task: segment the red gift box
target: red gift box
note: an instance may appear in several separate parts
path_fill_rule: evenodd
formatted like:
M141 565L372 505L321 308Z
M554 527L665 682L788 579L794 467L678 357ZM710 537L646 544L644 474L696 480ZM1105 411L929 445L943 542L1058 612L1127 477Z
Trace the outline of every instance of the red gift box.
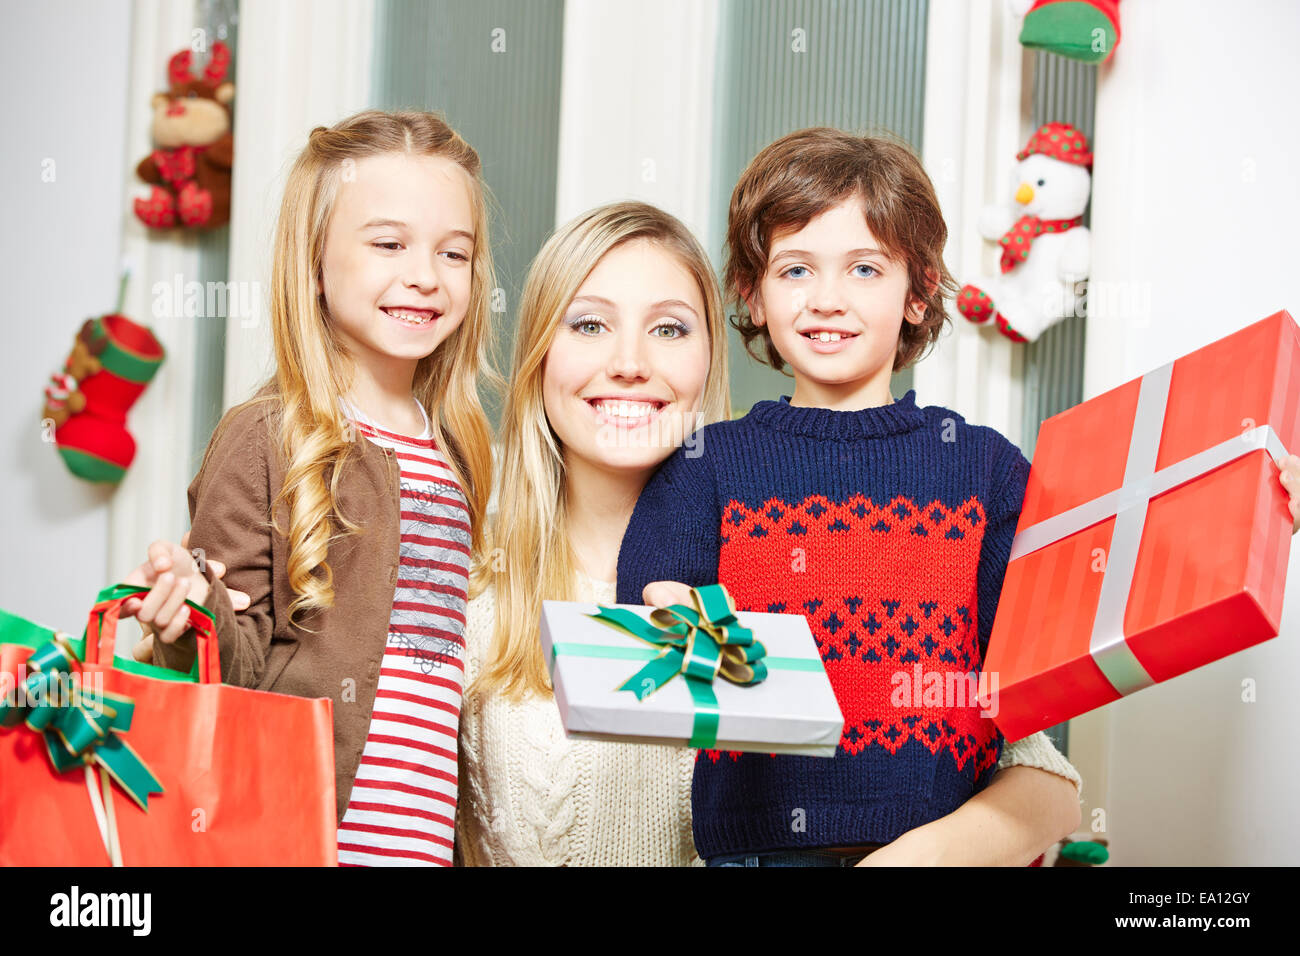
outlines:
M1045 421L1040 431L984 666L997 699L985 702L1007 740L1016 740L1278 635L1293 522L1278 474L1288 449L1300 449L1300 328L1285 310Z

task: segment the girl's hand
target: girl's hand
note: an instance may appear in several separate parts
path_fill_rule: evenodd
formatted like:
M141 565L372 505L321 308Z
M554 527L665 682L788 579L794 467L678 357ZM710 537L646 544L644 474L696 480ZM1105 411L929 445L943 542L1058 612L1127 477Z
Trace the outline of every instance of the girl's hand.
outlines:
M144 597L132 597L123 603L122 617L135 616L146 633L133 649L133 658L147 662L152 660L153 638L155 634L166 643L172 643L189 628L189 613L184 601L189 600L202 605L209 596L210 586L188 551L188 531L179 545L163 540L156 541L150 546L148 560L126 576L125 583L151 587ZM249 596L243 592L231 590L229 594L235 611L249 607ZM224 564L215 560L209 560L215 578L221 578L226 570Z
M1282 461L1283 468L1280 477L1281 482L1290 495L1289 508L1294 521L1293 534L1300 533L1300 455L1292 454Z
M643 600L646 605L657 607L667 607L674 604L691 605L690 588L683 583L671 581L658 581L647 584L643 590Z

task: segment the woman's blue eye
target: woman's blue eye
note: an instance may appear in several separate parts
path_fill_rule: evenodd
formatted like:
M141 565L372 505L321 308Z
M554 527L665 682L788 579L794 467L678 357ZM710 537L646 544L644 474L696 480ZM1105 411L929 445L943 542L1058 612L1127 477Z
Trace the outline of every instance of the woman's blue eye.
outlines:
M661 334L656 337L675 338L679 338L689 334L689 328L679 321L672 321L655 327L654 332L658 333L664 330L671 330L674 334L667 336Z
M864 275L860 275L860 277L865 278L870 277L870 275L878 274L877 270L873 266L866 264L860 264L854 268L857 270L869 270L869 274Z
M579 317L567 323L571 329L584 335L595 334L585 331L587 328L592 327L599 330L603 324L598 319L587 317Z

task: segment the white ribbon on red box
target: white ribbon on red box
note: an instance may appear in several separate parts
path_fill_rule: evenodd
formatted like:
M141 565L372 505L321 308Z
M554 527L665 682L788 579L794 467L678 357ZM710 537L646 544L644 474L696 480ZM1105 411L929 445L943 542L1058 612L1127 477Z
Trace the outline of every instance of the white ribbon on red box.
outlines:
M1166 413L1173 367L1172 362L1143 375L1122 485L1117 489L1023 529L1014 538L1010 556L1013 561L1112 517L1116 518L1090 641L1090 654L1119 695L1127 695L1155 683L1128 644L1122 629L1150 500L1256 450L1265 449L1281 469L1288 452L1273 428L1265 423L1160 470L1155 469Z

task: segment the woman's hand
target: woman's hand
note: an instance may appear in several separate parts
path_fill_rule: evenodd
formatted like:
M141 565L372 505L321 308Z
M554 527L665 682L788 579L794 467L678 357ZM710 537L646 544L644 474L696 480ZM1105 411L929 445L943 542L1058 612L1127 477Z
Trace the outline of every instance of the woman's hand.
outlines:
M1283 486L1290 494L1289 507L1294 522L1293 534L1300 533L1300 455L1292 454L1282 461L1282 471L1280 477Z
M142 597L132 597L123 603L121 617L135 616L145 633L133 649L133 656L137 661L152 662L154 635L166 643L174 643L189 627L189 613L185 600L203 604L209 596L210 586L188 550L188 531L178 544L160 539L149 546L148 559L128 575L123 583L147 587L151 590ZM235 611L247 609L250 602L248 595L242 591L228 590ZM215 577L221 579L227 570L221 561L207 559Z

